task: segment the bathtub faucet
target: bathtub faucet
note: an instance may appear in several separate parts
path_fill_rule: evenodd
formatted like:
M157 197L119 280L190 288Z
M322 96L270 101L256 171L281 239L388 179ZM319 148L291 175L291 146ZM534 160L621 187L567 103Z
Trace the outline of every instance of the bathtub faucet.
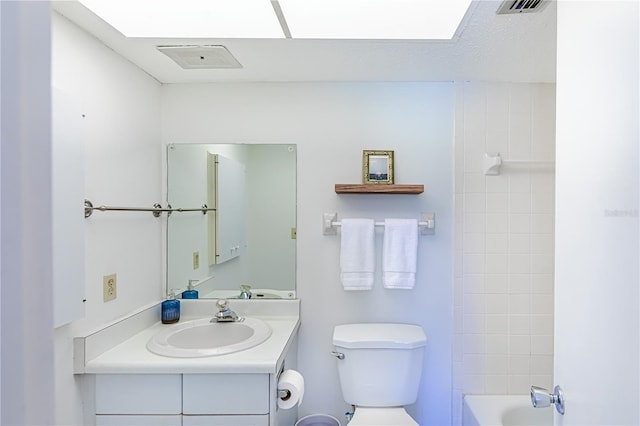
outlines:
M565 410L563 393L561 388L559 386L555 386L553 395L549 391L543 388L536 386L531 386L530 392L531 402L534 408L541 408L548 407L552 404L554 404L556 409L560 414L564 414Z

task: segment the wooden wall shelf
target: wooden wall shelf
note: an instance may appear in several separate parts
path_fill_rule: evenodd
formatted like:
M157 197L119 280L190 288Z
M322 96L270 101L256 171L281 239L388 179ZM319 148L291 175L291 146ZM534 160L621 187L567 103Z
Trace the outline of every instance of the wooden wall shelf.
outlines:
M335 184L335 192L339 194L420 194L424 192L424 185L412 184L399 185L391 184Z

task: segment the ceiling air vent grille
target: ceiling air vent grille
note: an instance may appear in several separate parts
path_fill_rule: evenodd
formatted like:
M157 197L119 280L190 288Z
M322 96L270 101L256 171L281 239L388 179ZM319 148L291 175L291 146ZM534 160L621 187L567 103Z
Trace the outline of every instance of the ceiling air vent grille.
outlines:
M206 45L202 46L180 45L171 45L167 46L157 46L157 49L172 59L184 69L227 69L242 68L242 66L230 53L225 46L219 45Z
M504 0L496 12L498 14L507 14L528 13L537 12L543 8L550 0Z

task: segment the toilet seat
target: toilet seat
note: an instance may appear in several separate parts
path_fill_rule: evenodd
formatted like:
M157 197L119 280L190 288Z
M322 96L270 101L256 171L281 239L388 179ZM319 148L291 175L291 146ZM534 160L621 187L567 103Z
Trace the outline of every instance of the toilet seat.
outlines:
M356 407L354 414L348 426L370 426L374 425L387 426L420 426L402 407Z

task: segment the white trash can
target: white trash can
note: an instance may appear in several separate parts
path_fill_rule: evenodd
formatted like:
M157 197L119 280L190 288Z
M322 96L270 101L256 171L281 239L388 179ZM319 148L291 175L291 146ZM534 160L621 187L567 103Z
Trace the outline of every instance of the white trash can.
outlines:
M303 417L298 420L295 424L295 426L342 426L339 420L332 416L324 414L312 414Z

